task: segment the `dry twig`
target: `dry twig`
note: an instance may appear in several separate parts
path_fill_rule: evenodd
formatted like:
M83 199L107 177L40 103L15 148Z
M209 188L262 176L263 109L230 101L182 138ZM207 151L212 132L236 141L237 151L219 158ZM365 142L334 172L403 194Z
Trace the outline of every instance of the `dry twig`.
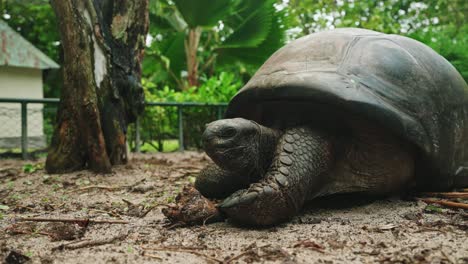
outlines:
M253 253L253 251L254 250L250 249L249 250L241 252L241 253L228 259L222 263L227 264L232 263L232 262L241 258L246 255Z
M205 248L189 247L177 247L173 246L165 247L160 247L156 248L150 247L146 247L142 246L142 248L146 250L163 251L179 252L184 253L188 253L199 256L216 263L224 263L223 261L218 259L202 253L194 250L202 250Z
M443 256L444 256L447 261L449 261L449 263L453 264L458 263L452 259L452 258L448 256L444 250L442 250L440 251Z
M85 191L95 189L99 189L103 190L112 191L118 190L131 187L130 185L118 186L113 186L95 185L89 185L91 186L87 186L72 190L68 191L70 192L74 192Z
M39 235L43 235L54 238L55 236L54 234L40 231L34 231L24 230L13 228L6 228L6 230L7 230L14 234L20 234L33 235L37 234Z
M203 165L198 165L200 166L195 165L185 164L179 164L181 165L177 165L171 166L175 169L179 169L194 170L201 170L203 169Z
M128 233L124 233L113 237L104 239L94 240L83 240L76 242L67 244L63 244L56 247L52 248L52 250L61 250L66 249L71 250L88 247L97 246L113 243L113 242L118 241L124 240L128 235Z
M76 223L81 225L94 224L128 224L129 222L130 221L120 220L98 220L90 219L70 218L72 219L66 218L32 218L27 217L23 218L19 218L15 219L18 221L22 221L43 222L63 222Z
M325 253L324 248L324 247L319 244L316 243L316 242L308 240L303 240L301 241L300 241L293 246L293 248L304 247L302 248L307 248L313 250L314 250L321 253Z
M468 204L455 202L439 200L428 199L422 198L420 200L426 203L431 204L438 204L444 206L453 208L462 209L468 210Z
M250 245L239 254L230 258L229 258L222 263L224 264L228 264L243 257L243 256L255 253L254 249L260 249L265 248L271 246L270 244L267 244L260 247L256 247L256 243L254 243Z
M446 232L442 230L434 228L429 227L425 227L423 226L419 228L420 229L415 232L415 233L428 232L438 232L443 233L445 234Z
M156 259L160 261L164 260L160 257L156 255L148 253L145 251L143 251L143 256L145 256Z
M425 192L427 193L422 193L422 195L427 196L437 197L446 198L468 198L468 192Z
M95 189L100 189L110 191L114 191L122 189L126 189L134 187L143 182L147 180L146 179L142 179L130 185L115 186L97 185L91 185L83 187L76 189L68 191L70 192L74 192L85 191Z

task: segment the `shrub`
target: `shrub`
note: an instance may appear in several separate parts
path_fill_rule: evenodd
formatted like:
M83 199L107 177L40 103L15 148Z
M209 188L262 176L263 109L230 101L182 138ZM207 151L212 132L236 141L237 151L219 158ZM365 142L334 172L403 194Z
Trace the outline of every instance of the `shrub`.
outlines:
M146 102L186 102L219 103L228 102L234 94L238 91L242 84L238 79L237 81L234 74L223 72L208 79L200 87L193 87L185 91L176 91L166 86L160 89L153 83L145 79L142 82L145 92ZM163 107L146 105L144 114L140 117L140 135L142 144L149 144L156 150L163 151L163 141L178 138L178 115L176 107ZM217 119L219 114L217 107L182 107L184 134L184 147L188 149L201 149L201 137L206 123L210 122ZM134 139L134 128L129 129L129 139ZM221 109L223 114L225 109Z

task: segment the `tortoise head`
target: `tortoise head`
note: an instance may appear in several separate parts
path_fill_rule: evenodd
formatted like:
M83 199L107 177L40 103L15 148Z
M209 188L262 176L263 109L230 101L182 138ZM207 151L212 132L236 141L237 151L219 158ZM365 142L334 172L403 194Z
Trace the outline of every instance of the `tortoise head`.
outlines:
M255 122L241 118L235 118L231 119L224 119L212 122L207 125L202 137L204 148L206 152L218 166L224 169L232 171L244 172L250 169L258 166L258 157L261 156L259 145L262 132L261 126Z

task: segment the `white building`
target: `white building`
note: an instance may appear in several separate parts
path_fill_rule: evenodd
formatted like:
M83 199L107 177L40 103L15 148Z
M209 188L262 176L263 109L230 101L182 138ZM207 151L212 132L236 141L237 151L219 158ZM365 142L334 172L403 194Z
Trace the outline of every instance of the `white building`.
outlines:
M33 98L38 99L43 98L43 92L42 71L48 69L59 68L59 65L52 60L7 25L8 24L0 19L0 98ZM21 106L17 103L0 103L0 148L19 148L21 145ZM28 104L28 142L31 147L45 147L45 139L43 129L43 121L42 104Z

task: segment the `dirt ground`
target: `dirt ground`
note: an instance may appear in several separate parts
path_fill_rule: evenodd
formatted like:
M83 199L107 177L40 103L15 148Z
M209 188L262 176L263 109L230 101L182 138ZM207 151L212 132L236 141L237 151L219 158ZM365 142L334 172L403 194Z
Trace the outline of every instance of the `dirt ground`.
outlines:
M227 221L207 225L169 229L165 227L166 219L160 210L173 201L183 186L193 182L197 173L208 161L204 154L193 152L179 153L134 155L128 165L114 167L114 173L107 175L98 175L85 171L59 175L48 175L41 167L41 161L31 163L15 160L0 160L0 258L7 263L21 263L29 258L29 263L246 263L256 262L267 263L468 263L468 212L437 207L414 199L389 198L375 201L342 197L317 201L307 206L303 213L285 224L263 229L249 229L237 226ZM84 219L76 222L41 222L19 221L23 217L45 218ZM111 223L110 219L128 221Z

